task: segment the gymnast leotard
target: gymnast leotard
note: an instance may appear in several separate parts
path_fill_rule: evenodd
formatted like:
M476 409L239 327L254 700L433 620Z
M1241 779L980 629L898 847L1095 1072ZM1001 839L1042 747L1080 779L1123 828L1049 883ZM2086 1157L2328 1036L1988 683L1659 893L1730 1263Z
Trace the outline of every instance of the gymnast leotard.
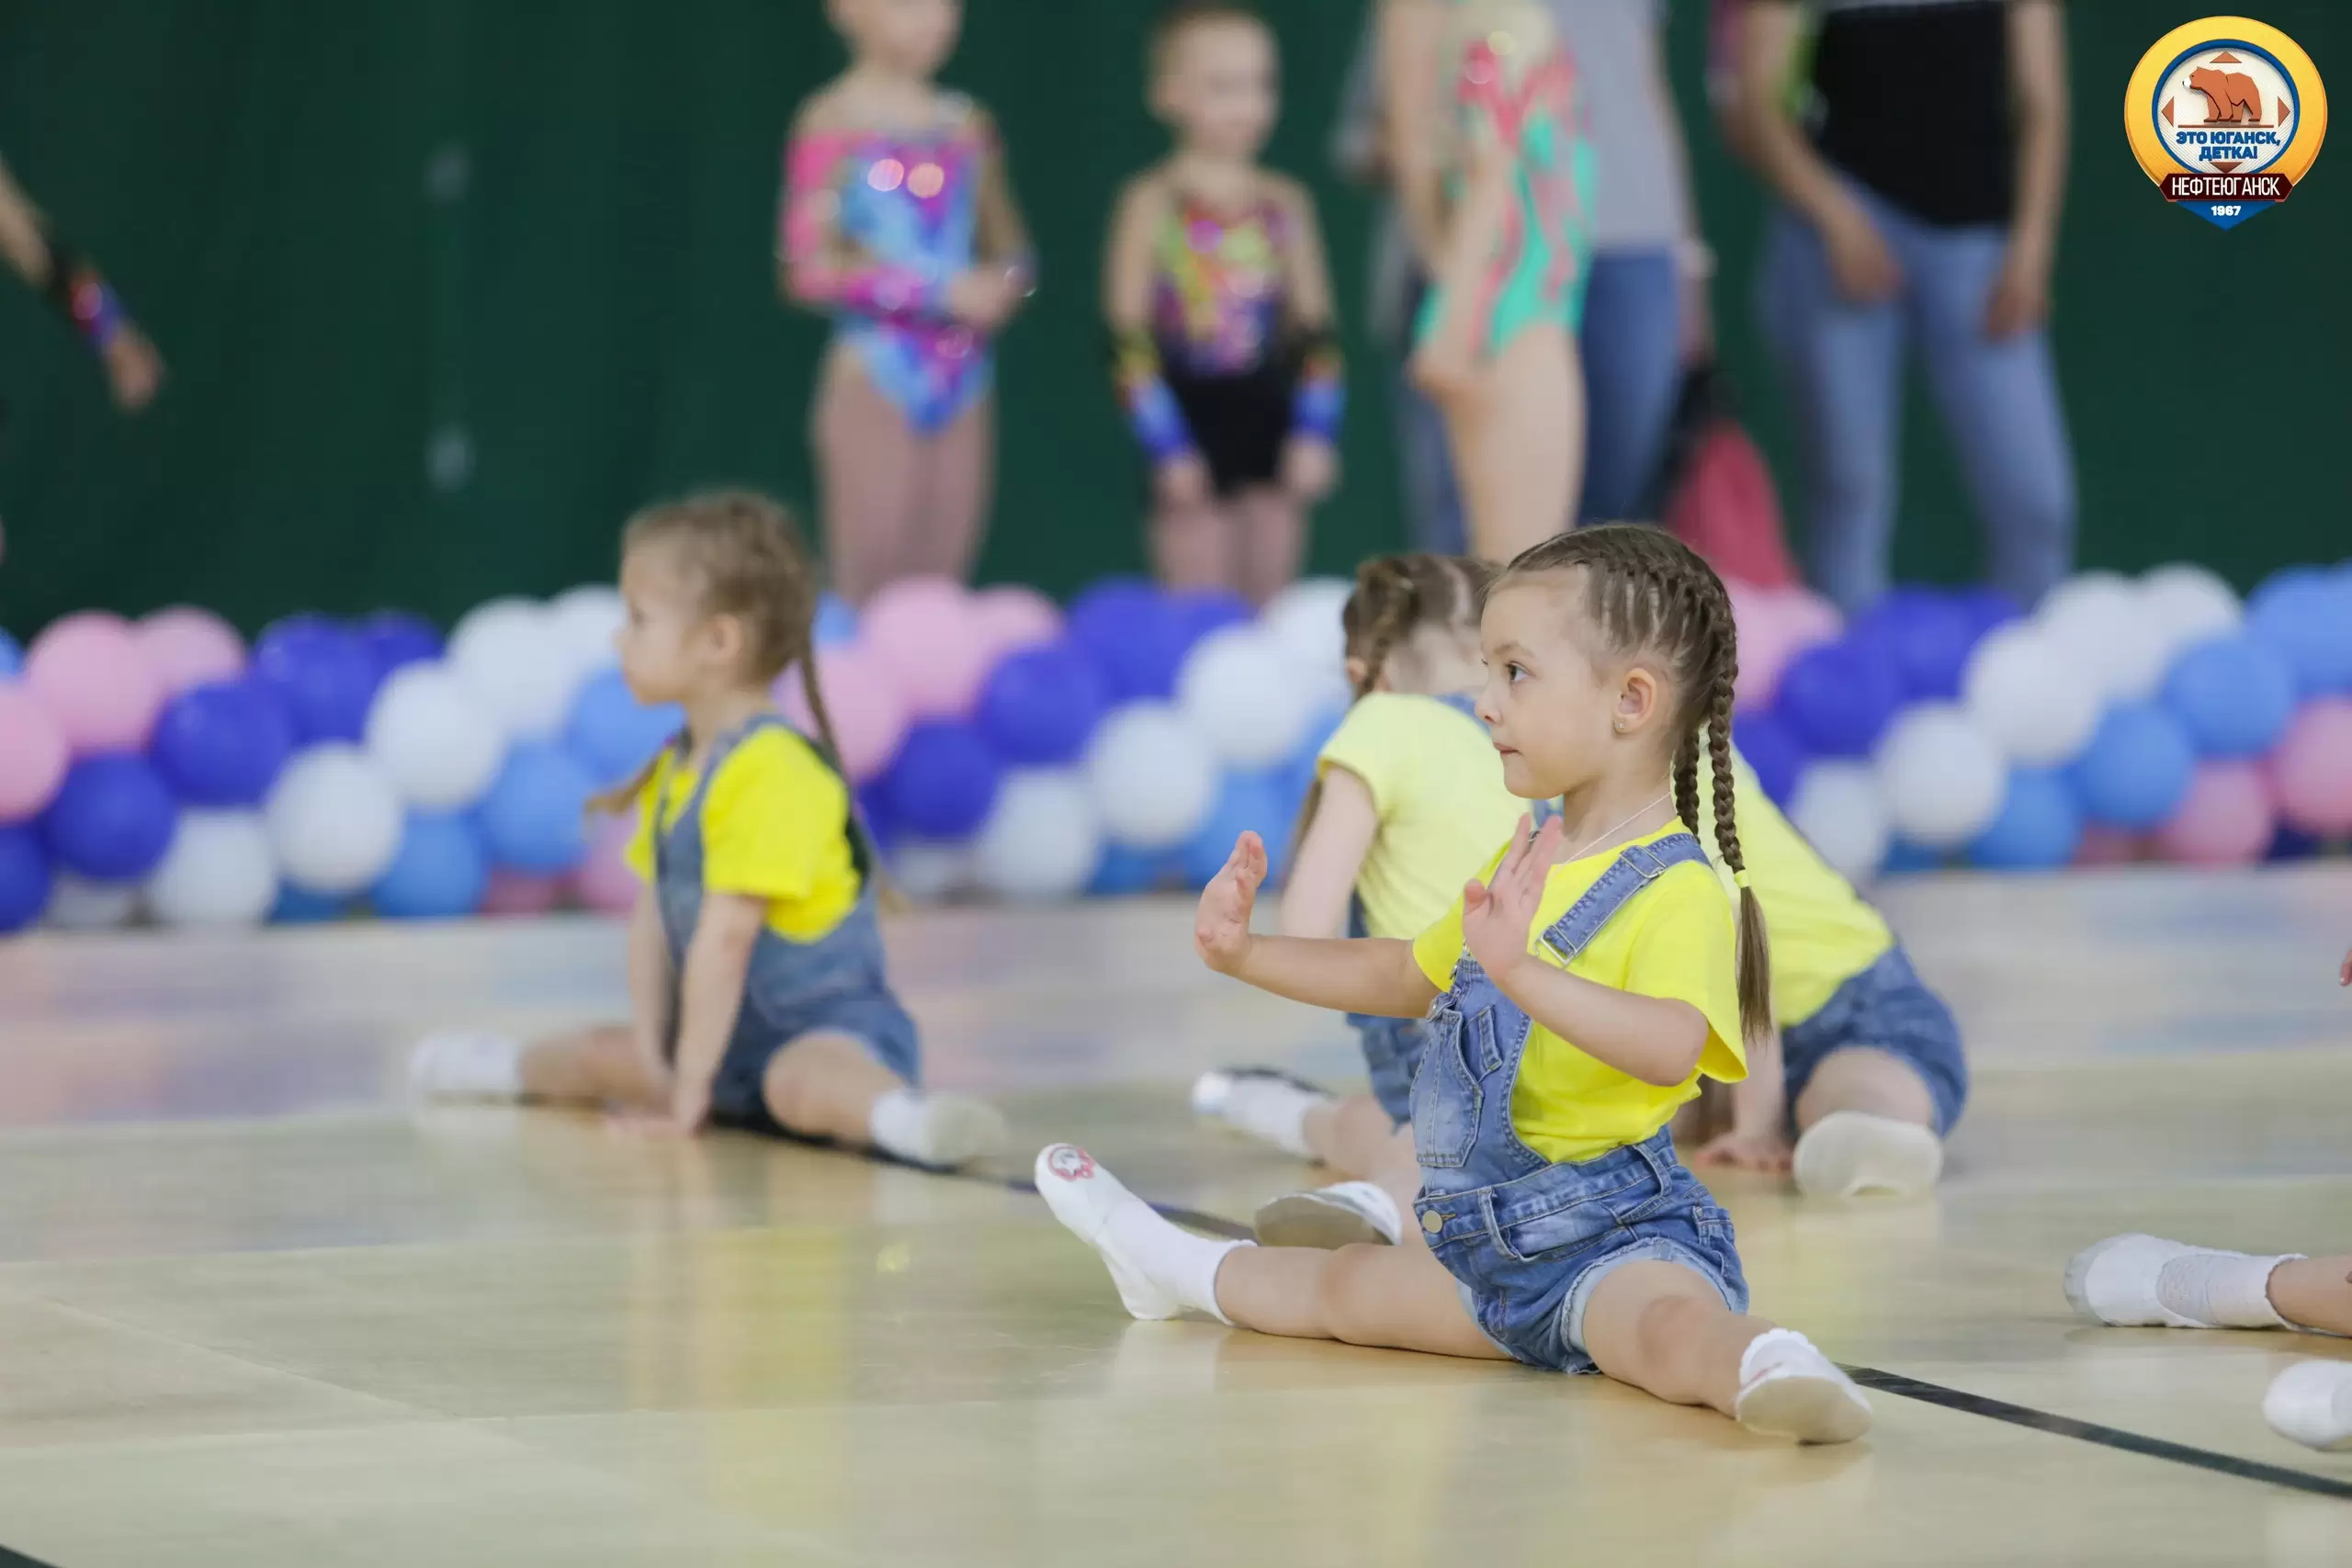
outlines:
M796 136L787 152L780 245L799 298L833 312L838 338L856 357L875 388L897 406L919 434L940 432L991 389L992 358L987 340L953 318L946 304L949 285L975 263L980 186L999 148L967 99L956 98L944 125L927 131L817 130Z
M1511 197L1501 241L1491 257L1477 299L1461 302L1481 324L1479 347L1490 358L1529 325L1551 321L1573 336L1579 326L1591 237L1592 152L1583 131L1574 62L1557 40L1538 52L1508 29L1476 33L1466 41L1457 73L1455 98L1464 145L1490 141L1510 151ZM1416 340L1426 341L1453 303L1434 286L1423 303ZM1461 197L1459 171L1448 180L1454 199Z
M1204 458L1218 496L1277 481L1284 443L1295 434L1336 441L1343 403L1343 364L1329 332L1289 320L1283 258L1294 239L1294 219L1274 197L1263 197L1238 214L1224 214L1180 194L1173 197L1153 243L1154 272L1150 326L1120 343L1116 378L1139 442L1154 464L1192 452Z

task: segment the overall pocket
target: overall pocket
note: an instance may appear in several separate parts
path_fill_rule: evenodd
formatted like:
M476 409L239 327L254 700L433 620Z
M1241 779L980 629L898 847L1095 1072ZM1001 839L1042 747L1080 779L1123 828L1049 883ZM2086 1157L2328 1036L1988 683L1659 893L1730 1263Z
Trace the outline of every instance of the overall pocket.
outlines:
M1424 1168L1460 1168L1466 1163L1476 1140L1482 1096L1477 1077L1469 1070L1464 1059L1466 1023L1458 1010L1442 1006L1430 1013L1425 1026L1425 1044L1413 1082L1411 1107L1417 1157Z

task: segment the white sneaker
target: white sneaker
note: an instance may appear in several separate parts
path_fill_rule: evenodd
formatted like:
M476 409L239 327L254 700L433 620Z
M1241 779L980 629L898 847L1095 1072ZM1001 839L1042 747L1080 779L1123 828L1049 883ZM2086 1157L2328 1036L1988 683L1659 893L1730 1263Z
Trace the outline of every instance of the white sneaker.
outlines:
M1096 1250L1109 1269L1123 1302L1132 1316L1145 1321L1175 1318L1184 1308L1172 1288L1149 1277L1139 1261L1127 1257L1112 1231L1111 1219L1125 1206L1147 1207L1080 1147L1057 1143L1040 1151L1033 1171L1036 1188L1059 1223Z
M2313 1360L2292 1365L2270 1384L2262 1407L2267 1421L2279 1435L2322 1451L2352 1451L2352 1361Z
M1201 1075L1193 1086L1191 1100L1195 1115L1215 1121L1301 1158L1312 1158L1305 1139L1304 1123L1306 1112L1335 1099L1328 1091L1276 1069L1261 1067L1216 1068Z
M524 1045L514 1038L481 1031L451 1030L437 1032L420 1040L412 1055L409 1067L412 1088L420 1098L431 1100L513 1101L522 1097L520 1065Z
M1815 1199L1843 1199L1868 1193L1913 1198L1931 1190L1939 1177L1943 1159L1943 1145L1932 1129L1918 1124L1858 1111L1843 1111L1828 1113L1804 1132L1793 1149L1793 1179L1801 1193Z
M903 1150L893 1151L917 1163L952 1170L1002 1153L1010 1140L1009 1127L1000 1111L985 1101L951 1094L922 1095L918 1114L910 1123Z
M1749 1432L1819 1444L1840 1443L1856 1439L1870 1429L1874 1416L1864 1393L1799 1332L1777 1327L1757 1337L1742 1356L1740 1391L1736 1403L1735 1419Z
M1336 1249L1351 1244L1397 1245L1403 1230L1403 1218L1394 1198L1384 1189L1370 1181L1355 1180L1286 1195L1263 1205L1254 1216L1255 1235L1261 1246Z

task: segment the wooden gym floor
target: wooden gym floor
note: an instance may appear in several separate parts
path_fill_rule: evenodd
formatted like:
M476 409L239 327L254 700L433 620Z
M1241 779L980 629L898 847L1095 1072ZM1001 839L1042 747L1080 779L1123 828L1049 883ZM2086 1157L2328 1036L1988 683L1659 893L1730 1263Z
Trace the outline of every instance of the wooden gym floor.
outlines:
M536 1030L620 1009L619 933L594 922L299 931L238 938L42 937L0 947L0 1545L51 1564L991 1563L2352 1563L2352 1456L2316 1456L2270 1435L2257 1411L2267 1379L2297 1357L2352 1355L2324 1337L2098 1330L2070 1318L2058 1282L2070 1251L2112 1231L2139 1228L2261 1250L2352 1251L2352 1002L2333 983L2352 924L2352 870L2207 876L2143 870L2030 883L1945 878L1894 885L1886 903L1968 1025L1980 1082L1941 1193L1917 1204L1804 1205L1762 1181L1724 1180L1759 1309L1909 1391L1876 1393L1877 1431L1848 1450L1794 1450L1597 1381L1125 1318L1097 1260L1005 1180L953 1179L731 1135L676 1147L619 1140L583 1115L406 1106L403 1048L421 1028L464 1020ZM1187 907L1152 902L1029 913L944 912L904 919L891 939L938 1084L1001 1096L1028 1149L1077 1138L1155 1201L1232 1221L1304 1177L1283 1159L1189 1125L1183 1087L1205 1065L1262 1059L1343 1081L1353 1056L1342 1026L1208 976L1191 959Z

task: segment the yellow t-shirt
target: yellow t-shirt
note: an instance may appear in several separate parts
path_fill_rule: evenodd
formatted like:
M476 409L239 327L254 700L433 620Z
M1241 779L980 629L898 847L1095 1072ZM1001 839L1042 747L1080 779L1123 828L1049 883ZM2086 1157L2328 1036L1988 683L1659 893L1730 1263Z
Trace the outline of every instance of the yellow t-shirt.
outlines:
M806 739L786 728L771 726L752 734L727 755L705 798L700 821L704 850L704 887L709 891L764 897L768 902L768 926L779 935L797 942L810 942L831 932L854 907L862 888L850 841L848 787ZM654 874L653 840L657 802L667 800L661 832L674 827L695 793L698 776L666 751L639 799L638 828L626 852L629 866L650 883Z
M1318 771L1340 766L1364 781L1378 814L1379 830L1354 884L1371 936L1409 940L1426 928L1459 897L1464 882L1532 807L1504 788L1500 761L1483 723L1435 697L1376 692L1356 701L1318 755Z
M1770 945L1774 1014L1781 1028L1798 1025L1820 1010L1847 980L1867 969L1894 945L1894 937L1882 915L1841 875L1823 860L1769 797L1752 769L1736 755L1736 821L1751 886L1763 910ZM1704 786L1703 769L1700 839L1713 858L1716 853L1712 789Z
M1691 1003L1707 1020L1710 1035L1690 1077L1666 1089L1643 1082L1588 1055L1541 1024L1531 1024L1511 1102L1512 1128L1529 1147L1555 1162L1586 1160L1646 1138L1667 1124L1678 1108L1697 1095L1700 1076L1735 1082L1747 1075L1736 984L1736 932L1732 908L1710 865L1694 862L1675 865L1637 894L1566 966L1569 973L1620 990ZM1528 941L1530 952L1556 967L1560 961L1537 940L1592 886L1622 852L1612 849L1552 868ZM1415 961L1433 985L1450 987L1455 964L1464 952L1462 907L1458 896L1450 910L1414 942ZM1683 829L1676 822L1637 841L1647 843ZM1503 856L1498 851L1486 863L1488 876Z

